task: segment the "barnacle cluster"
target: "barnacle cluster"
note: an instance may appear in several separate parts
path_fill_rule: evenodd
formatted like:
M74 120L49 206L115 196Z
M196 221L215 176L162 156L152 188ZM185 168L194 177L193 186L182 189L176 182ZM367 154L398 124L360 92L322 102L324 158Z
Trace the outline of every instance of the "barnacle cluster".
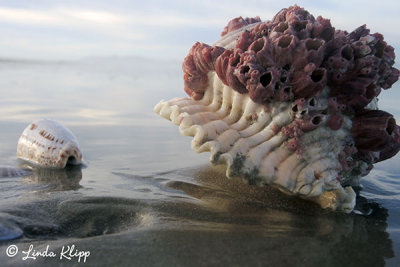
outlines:
M261 22L259 17L243 19L241 16L230 21L222 33L222 37L243 27L253 26L241 32L233 48L226 48L197 43L193 46L183 63L185 90L193 99L201 99L208 84L207 72L214 70L223 83L242 94L248 94L253 101L267 107L274 101L295 102L294 111L304 108L305 103L318 99L325 87L329 89L327 93L329 101L325 109L310 109L290 127L292 132L306 131L316 128L322 121L321 116L328 114L327 123L334 132L342 127L344 114L352 118L353 124L351 132L355 142L355 148L346 148L347 154L343 158L349 157L363 159L372 169L372 164L389 158L400 150L400 133L392 114L378 110L370 110L368 105L376 99L382 89L389 89L399 76L399 70L393 67L395 55L393 47L387 44L380 33L371 34L364 24L350 33L332 27L329 19L325 19L320 16L315 19L309 12L298 6L293 6L281 10L271 21ZM342 159L343 167L353 164ZM300 129L294 130L297 124Z

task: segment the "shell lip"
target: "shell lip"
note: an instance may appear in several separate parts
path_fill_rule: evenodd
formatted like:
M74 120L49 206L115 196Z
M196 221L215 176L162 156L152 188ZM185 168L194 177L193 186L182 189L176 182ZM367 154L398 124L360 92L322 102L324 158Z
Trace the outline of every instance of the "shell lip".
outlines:
M82 161L82 154L78 146L77 142L74 141L70 141L72 142L67 143L60 152L59 155L60 160L55 163L59 163L61 168L65 168L66 165L80 165Z

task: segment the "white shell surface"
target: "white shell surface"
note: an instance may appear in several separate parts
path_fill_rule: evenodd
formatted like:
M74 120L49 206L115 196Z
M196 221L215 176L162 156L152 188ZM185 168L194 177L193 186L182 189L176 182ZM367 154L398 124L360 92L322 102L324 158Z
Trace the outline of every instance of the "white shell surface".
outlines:
M82 154L79 148L77 139L72 132L61 124L53 120L44 119L33 122L24 130L19 139L17 149L17 157L27 162L36 166L50 168L64 168L68 162L68 164L79 165L82 161Z
M178 98L167 101L161 101L155 106L154 111L177 125L182 135L193 137L192 148L197 152L211 151L210 161L214 164L227 164L226 176L230 178L239 176L246 182L259 185L272 184L287 193L298 195L319 203L322 207L349 212L354 208L356 195L351 187L343 188L338 180L340 165L338 155L344 146L345 138L349 136L351 125L351 119L344 115L344 123L342 128L333 132L326 124L326 117L322 117L322 124L314 130L304 133L298 142L302 144L302 154L296 153L287 147L292 140L281 132L282 128L290 124L298 117L312 109L323 110L327 108L328 102L326 88L316 103L296 112L292 110L293 103L285 102L275 102L270 104L267 112L264 106L252 101L247 94L240 94L224 84L214 72L209 72L208 77L209 83L204 96L201 100L196 101L189 98Z

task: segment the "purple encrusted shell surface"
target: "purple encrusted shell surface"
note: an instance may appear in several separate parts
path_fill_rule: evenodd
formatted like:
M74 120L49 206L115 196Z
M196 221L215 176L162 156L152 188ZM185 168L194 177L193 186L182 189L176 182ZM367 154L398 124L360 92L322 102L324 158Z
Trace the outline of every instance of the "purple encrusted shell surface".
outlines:
M378 33L371 34L364 24L351 32L335 29L328 20L320 16L316 18L298 5L280 10L271 21L262 22L259 17L247 18L238 17L230 21L220 36L224 36L243 27L248 27L241 32L234 48L226 48L197 43L192 48L183 63L185 90L187 94L195 100L201 99L207 86L207 72L214 71L225 85L242 94L248 94L253 101L263 105L268 109L268 105L274 101L300 102L313 97L317 100L324 88L329 87L329 111L328 125L334 131L341 129L343 122L342 114L351 117L353 122L352 134L356 147L342 154L364 160L372 168L372 164L394 156L400 149L400 137L399 128L391 114L381 111L370 111L368 106L380 93L382 89L389 89L399 78L400 71L393 67L395 57L394 48L386 43L382 35ZM307 114L290 127L304 131L318 127L318 119L321 114ZM351 163L341 160L344 169Z

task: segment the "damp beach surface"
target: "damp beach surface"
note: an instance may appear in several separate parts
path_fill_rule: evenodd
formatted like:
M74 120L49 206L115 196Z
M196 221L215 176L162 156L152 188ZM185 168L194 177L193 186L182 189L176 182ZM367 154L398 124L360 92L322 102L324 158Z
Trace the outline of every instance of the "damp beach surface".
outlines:
M261 188L247 185L237 180L227 180L223 166L210 166L207 153L198 155L190 149L190 138L181 136L177 128L153 112L153 106L160 100L184 95L180 61L161 61L139 58L92 58L73 62L0 61L0 87L3 93L0 102L0 166L17 167L16 146L20 134L29 123L40 118L50 118L61 122L77 136L84 158L84 167L69 167L64 170L36 170L26 177L0 178L0 259L3 264L13 266L29 265L70 266L84 262L89 266L313 266L400 266L400 155L378 164L368 176L362 179L362 188L358 188L357 207L351 215L322 210L315 204L285 195L270 187ZM380 106L394 115L400 122L400 112L393 99L400 99L398 83L380 95ZM13 244L18 250L14 257L7 256Z

